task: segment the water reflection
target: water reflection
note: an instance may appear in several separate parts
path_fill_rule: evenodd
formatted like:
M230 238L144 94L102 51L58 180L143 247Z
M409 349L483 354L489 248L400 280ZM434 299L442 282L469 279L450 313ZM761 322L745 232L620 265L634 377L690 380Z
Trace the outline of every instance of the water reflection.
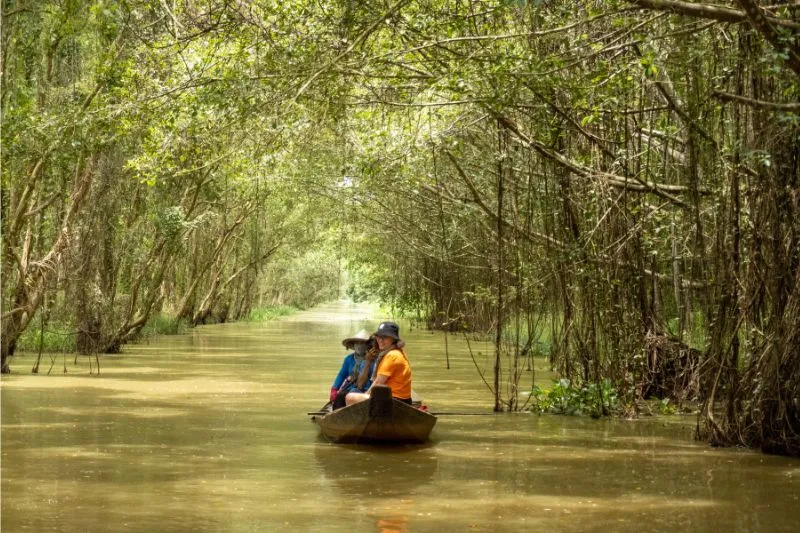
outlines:
M365 509L367 518L374 523L374 530L383 533L405 533L409 531L410 517L415 516L416 500L430 491L428 486L433 480L438 467L438 456L431 445L411 445L402 447L322 444L315 448L315 459L323 477L330 482L337 495L344 496L356 507Z
M406 514L391 514L385 517L378 517L375 522L380 533L408 533L408 518Z
M438 457L434 450L421 446L400 447L322 444L315 447L314 454L316 462L323 477L334 484L337 492L357 498L387 497L400 500L418 493L431 481L438 467Z

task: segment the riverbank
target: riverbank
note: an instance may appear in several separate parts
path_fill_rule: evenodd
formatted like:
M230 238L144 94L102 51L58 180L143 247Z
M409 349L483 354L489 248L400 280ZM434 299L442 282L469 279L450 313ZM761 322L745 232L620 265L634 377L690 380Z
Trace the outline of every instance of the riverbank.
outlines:
M56 322L49 324L43 328L31 327L22 334L17 344L17 352L23 352L66 353L75 353L76 349L75 341L76 335L75 328L68 324ZM143 328L138 338L130 344L141 342L150 342L158 335L174 335L187 333L192 327L184 320L179 320L168 314L162 313L153 316ZM258 322L278 319L299 312L300 308L290 305L277 304L259 307L250 311L249 315L239 322Z

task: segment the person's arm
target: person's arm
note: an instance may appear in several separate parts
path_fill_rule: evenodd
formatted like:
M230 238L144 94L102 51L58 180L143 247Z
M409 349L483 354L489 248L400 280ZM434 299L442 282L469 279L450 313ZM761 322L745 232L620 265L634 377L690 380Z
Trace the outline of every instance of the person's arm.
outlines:
M330 390L329 397L330 403L333 403L340 388L343 384L346 378L350 373L355 363L355 359L354 354L351 353L346 356Z
M332 389L339 389L348 375L349 375L352 370L355 360L354 355L351 353L346 356L338 373L332 385Z
M359 386L360 389L366 391L370 389L372 384L372 378L375 374L375 366L376 362L373 358L373 360L367 360L365 363L365 367L363 372L366 372L365 378L366 378L361 386ZM362 377L359 377L359 384L361 381Z
M369 394L371 391L372 387L376 386L377 385L385 385L388 380L389 376L385 375L378 375L366 393Z
M368 394L375 385L385 385L394 371L395 365L394 354L391 353L386 355L383 361L381 361L376 378L367 392Z

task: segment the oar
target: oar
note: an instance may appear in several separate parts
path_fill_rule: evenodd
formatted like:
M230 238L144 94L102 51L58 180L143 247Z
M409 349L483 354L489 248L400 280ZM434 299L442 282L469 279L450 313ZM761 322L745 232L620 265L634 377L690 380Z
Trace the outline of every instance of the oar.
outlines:
M479 412L475 413L465 412L438 412L422 411L435 416L492 416L500 413L488 412ZM313 412L307 412L307 416L323 416L331 413L331 411L317 411Z
M510 413L506 412L502 413L492 412L444 412L422 411L435 416L494 416L500 414L528 414L524 412ZM331 413L331 411L317 411L313 412L307 412L307 416L324 416Z
M528 411L502 411L500 412L430 412L430 414L437 416L484 416L507 415L529 415L532 413Z
M429 414L436 416L492 416L498 414L493 412L432 412L428 411Z
M321 410L314 412L308 412L307 415L312 416L320 416L328 414L333 411L326 410L331 404L331 402L329 402L325 404Z

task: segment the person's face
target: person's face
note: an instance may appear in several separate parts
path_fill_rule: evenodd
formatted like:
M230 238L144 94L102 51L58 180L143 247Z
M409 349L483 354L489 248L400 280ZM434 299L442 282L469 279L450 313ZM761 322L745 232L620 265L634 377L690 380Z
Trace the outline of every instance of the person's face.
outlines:
M357 342L353 344L353 350L357 356L363 356L366 354L367 350L367 346L366 342Z
M388 336L376 336L376 338L379 349L383 350L384 349L392 345L393 341L393 338Z

